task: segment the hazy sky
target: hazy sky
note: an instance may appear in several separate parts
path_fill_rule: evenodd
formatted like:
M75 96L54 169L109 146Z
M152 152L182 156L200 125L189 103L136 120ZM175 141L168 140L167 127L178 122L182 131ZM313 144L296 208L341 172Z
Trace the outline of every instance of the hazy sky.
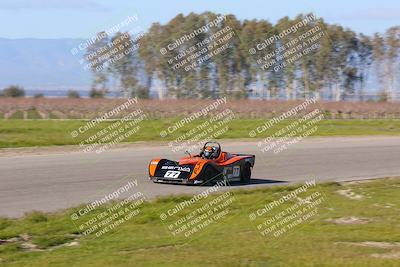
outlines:
M102 30L109 28L130 16L135 15L139 18L135 26L146 29L154 22L165 23L179 13L187 14L191 12L197 12L210 11L225 14L232 13L240 19L266 19L273 22L284 16L292 17L300 13L306 13L313 12L318 16L325 18L327 22L339 24L369 35L375 32L382 32L393 25L400 25L400 0L364 0L360 1L342 0L329 1L321 0L279 0L275 1L261 0L173 0L75 0L0 0L0 37L11 38L66 38L70 37L79 38L87 38Z

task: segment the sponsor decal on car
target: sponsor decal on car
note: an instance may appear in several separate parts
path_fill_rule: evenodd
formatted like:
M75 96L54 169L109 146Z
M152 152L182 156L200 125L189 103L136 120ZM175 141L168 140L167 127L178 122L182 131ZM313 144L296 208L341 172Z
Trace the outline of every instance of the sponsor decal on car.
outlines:
M191 169L189 167L175 166L162 166L161 169L174 170L182 172L191 172Z

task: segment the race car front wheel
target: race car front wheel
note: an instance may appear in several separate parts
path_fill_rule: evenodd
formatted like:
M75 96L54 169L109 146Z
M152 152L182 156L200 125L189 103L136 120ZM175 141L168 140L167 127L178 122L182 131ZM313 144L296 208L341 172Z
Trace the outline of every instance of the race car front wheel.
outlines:
M249 183L251 178L251 165L248 163L246 163L243 169L241 177L241 182L244 183Z

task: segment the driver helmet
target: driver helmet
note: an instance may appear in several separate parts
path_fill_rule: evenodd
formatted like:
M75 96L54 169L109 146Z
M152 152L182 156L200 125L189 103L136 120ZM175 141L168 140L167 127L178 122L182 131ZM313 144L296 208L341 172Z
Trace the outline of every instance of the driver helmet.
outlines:
M208 159L212 159L213 155L214 157L215 148L211 146L207 146L204 150L203 154L204 156L204 158Z

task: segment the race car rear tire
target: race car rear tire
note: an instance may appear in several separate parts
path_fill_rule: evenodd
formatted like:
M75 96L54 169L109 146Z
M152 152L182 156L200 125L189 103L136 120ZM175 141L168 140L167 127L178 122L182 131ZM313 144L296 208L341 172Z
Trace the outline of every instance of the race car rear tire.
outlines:
M249 183L251 179L251 165L248 163L246 163L243 169L241 177L241 182L244 183Z

